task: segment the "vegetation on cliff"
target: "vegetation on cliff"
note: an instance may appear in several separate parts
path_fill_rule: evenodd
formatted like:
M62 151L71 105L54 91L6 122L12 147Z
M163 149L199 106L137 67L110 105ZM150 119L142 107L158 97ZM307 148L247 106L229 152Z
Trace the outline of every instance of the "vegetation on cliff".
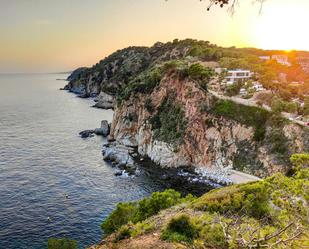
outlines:
M123 248L121 241L132 237L131 243L140 236L147 240L156 239L156 234L160 234L161 241L165 240L170 243L187 248L272 248L304 248L308 246L309 218L308 214L309 174L309 154L298 154L292 156L291 160L295 166L295 172L292 176L288 177L281 174L277 174L261 181L231 186L213 190L198 198L183 199L175 192L171 190L161 193L157 193L151 197L140 202L118 205L116 209L103 224L106 234L114 233L106 237L105 241L100 248ZM130 205L134 212L123 212L123 205ZM117 226L112 225L114 220L122 222L116 222ZM129 220L126 214L131 214Z
M85 96L89 96L93 94L97 94L102 91L115 96L128 97L128 90L136 91L136 87L143 92L143 86L149 92L148 80L147 76L152 69L169 61L176 60L186 60L193 64L197 62L208 62L210 61L219 63L222 68L237 68L250 69L258 74L261 82L274 90L278 91L285 97L289 92L289 99L292 95L304 98L304 94L309 92L309 77L305 74L297 63L294 63L292 67L283 66L275 61L260 61L259 56L275 54L287 54L283 51L267 51L259 49L247 48L238 48L232 47L226 48L218 46L207 41L201 41L189 39L183 40L174 39L174 41L165 43L158 42L151 47L130 47L117 51L99 62L90 68L80 68L74 71L69 78L70 81L66 88L74 91L74 88L80 88ZM287 84L269 84L274 80L278 79L278 73L285 73L289 81L304 81L305 83L301 89L294 89ZM288 54L290 61L296 61L297 52ZM131 85L127 90L123 90L127 85ZM154 81L150 80L150 85L153 86ZM144 81L141 85L136 83Z
M186 128L186 119L184 115L184 111L179 103L175 99L175 95L171 91L164 99L158 108L156 113L151 117L150 122L152 126L154 133L154 138L160 141L163 141L172 144L179 144L183 142L183 138Z

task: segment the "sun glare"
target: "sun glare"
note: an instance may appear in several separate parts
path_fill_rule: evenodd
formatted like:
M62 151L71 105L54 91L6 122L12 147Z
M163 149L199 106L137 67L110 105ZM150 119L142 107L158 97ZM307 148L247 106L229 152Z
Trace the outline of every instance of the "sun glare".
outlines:
M306 24L309 20L308 12L306 7L300 4L299 5L287 4L286 3L281 6L275 5L271 6L266 6L263 13L257 18L254 30L255 35L257 43L257 46L266 49L280 49L288 51L296 49L297 50L309 50L309 32L306 31Z

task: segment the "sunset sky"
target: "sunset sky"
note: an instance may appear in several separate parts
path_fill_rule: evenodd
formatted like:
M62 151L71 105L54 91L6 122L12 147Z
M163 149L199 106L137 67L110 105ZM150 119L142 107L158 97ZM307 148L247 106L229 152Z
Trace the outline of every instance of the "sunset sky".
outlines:
M263 8L263 12L259 15L259 4L253 5L251 0L240 0L240 5L232 18L226 11L217 7L207 12L207 1L191 0L126 0L55 0L51 1L43 0L0 0L0 72L23 72L27 71L46 72L71 70L80 66L90 66L115 50L132 45L151 45L157 41L168 41L177 38L181 39L188 38L207 40L222 46L255 47L290 50L292 49L309 50L309 34L307 26L309 22L309 0L267 0Z

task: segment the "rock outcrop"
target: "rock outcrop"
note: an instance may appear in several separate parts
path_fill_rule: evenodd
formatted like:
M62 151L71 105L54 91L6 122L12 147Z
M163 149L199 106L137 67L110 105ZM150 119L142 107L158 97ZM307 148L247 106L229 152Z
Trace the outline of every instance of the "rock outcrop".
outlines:
M94 107L105 109L113 109L114 103L115 103L115 99L114 96L111 95L101 91L97 98L96 99L96 105L95 103Z
M289 122L282 126L282 142L285 150L284 155L274 150L274 142L270 139L276 131L271 123L265 124L265 138L257 142L254 137L256 128L250 125L239 122L223 115L215 115L212 110L218 100L213 96L200 88L197 83L189 79L182 79L176 73L165 77L150 95L140 94L133 96L115 109L114 118L112 124L110 137L122 145L137 146L139 155L149 158L162 167L178 167L186 165L195 168L201 175L209 175L213 179L221 182L223 178L228 178L229 170L236 169L260 177L265 177L278 172L286 172L291 168L288 160L289 154L309 151L309 144L307 139L309 135L309 130ZM175 101L181 105L186 121L186 129L182 135L183 141L176 145L157 138L151 120L161 107L163 101L174 95ZM154 110L151 114L145 106L146 101L151 102Z
M176 40L168 43L157 43L151 47L130 47L114 53L90 68L82 68L73 72L65 89L76 93L82 97L95 96L97 102L94 106L105 109L114 108L115 112L108 139L112 143L104 151L104 157L108 160L114 160L118 165L127 162L124 158L124 151L130 151L134 147L142 157L147 157L160 166L172 168L183 166L193 167L200 175L208 175L219 180L228 177L230 170L233 169L260 177L265 177L277 172L288 172L291 167L288 159L291 154L309 151L309 133L308 129L277 117L267 111L254 107L248 107L222 100L206 91L212 68L218 66L217 60L224 57L225 50L207 42L190 40L180 41ZM102 128L93 131L106 135ZM236 48L231 56L238 56ZM120 152L119 160L115 155ZM90 132L84 132L85 137ZM190 67L197 64L201 66Z
M104 136L102 137L107 137L110 133L110 125L107 120L102 120L101 122L101 126L102 127L91 130L85 130L80 132L79 135L83 138L91 137L95 135L93 134Z

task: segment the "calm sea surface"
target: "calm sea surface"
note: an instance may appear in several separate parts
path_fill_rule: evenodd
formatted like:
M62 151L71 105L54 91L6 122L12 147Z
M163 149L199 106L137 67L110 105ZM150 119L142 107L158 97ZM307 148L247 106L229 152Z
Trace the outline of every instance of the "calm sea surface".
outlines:
M102 234L100 227L102 220L108 215L118 202L136 200L148 195L152 192L164 188L159 183L144 176L132 178L124 178L114 176L115 169L102 160L101 151L103 138L97 137L82 139L77 135L81 130L94 128L98 127L103 119L112 120L112 111L89 108L94 103L90 100L81 99L72 94L57 90L65 85L65 81L57 81L56 78L66 78L68 75L57 75L30 75L0 76L0 249L46 248L48 237L68 237L77 240L82 248L99 240Z

